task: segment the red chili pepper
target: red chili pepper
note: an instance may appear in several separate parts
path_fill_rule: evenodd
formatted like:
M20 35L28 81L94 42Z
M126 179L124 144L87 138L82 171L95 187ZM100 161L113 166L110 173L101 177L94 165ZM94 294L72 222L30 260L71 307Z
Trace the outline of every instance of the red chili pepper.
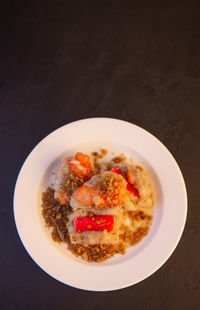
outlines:
M139 198L140 197L139 192L132 184L127 181L129 180L126 180L128 184L127 185L126 189L130 191L132 194L133 192L133 195ZM122 175L121 171L116 167L113 167L111 171L111 172L116 173Z
M113 230L114 220L114 216L112 215L95 215L97 216L88 217L90 216L83 217L79 217L75 218L75 228L76 232L93 231L102 231L106 229L109 233L110 232Z

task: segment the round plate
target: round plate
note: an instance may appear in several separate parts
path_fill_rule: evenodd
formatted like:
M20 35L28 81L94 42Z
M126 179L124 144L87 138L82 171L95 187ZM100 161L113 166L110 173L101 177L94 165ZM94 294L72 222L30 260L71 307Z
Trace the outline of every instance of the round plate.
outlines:
M163 144L151 134L137 126L121 120L105 118L92 118L78 121L68 124L52 132L35 147L26 160L19 174L16 184L14 198L14 213L17 229L24 246L32 258L43 270L56 279L68 285L82 289L96 291L104 291L120 289L134 284L148 277L163 265L172 253L180 240L185 224L187 209L187 196L184 181L180 170L175 160ZM133 157L134 161L142 165L149 173L153 184L155 195L155 214L149 234L137 245L128 249L125 255L118 255L102 263L88 263L79 258L74 257L68 250L52 241L45 227L41 214L41 194L45 187L51 170L55 163L62 157L77 151L89 152L103 148L116 153L123 153L129 157Z

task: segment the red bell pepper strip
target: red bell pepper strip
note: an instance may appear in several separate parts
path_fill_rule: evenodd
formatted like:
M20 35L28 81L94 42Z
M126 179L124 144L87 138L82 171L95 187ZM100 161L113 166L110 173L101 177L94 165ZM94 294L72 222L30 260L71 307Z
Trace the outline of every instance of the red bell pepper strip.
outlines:
M112 215L95 215L97 216L88 217L90 216L82 217L77 217L74 222L75 224L75 228L76 232L93 231L102 231L106 229L109 233L110 232L113 230L114 220L114 216Z
M139 198L140 196L139 197L139 192L132 184L128 183L126 189L133 193L133 195Z
M128 182L126 189L129 191L135 196L139 198L140 196L139 197L139 192L131 183L130 184L126 178L127 184ZM116 173L122 175L121 171L116 167L113 167L111 171L111 172Z
M120 170L116 167L113 167L111 171L111 172L116 173L121 175L122 174Z

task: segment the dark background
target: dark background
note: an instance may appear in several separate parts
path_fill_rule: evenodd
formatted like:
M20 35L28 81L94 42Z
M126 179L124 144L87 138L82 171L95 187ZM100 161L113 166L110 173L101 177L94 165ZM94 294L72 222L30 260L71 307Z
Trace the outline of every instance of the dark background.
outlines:
M86 309L90 310L125 309L200 309L200 201L199 197L200 117L200 1L118 1L60 0L36 1L9 1L1 5L0 16L0 102L1 128L0 132L1 158L0 257L0 309ZM183 236L177 248L165 265L149 278L134 286L119 291L102 293L93 293L72 288L60 283L49 276L34 263L25 250L17 234L13 217L12 200L15 183L19 170L25 159L34 146L50 132L62 125L78 119L97 116L113 117L129 121L148 130L164 143L176 159L183 173L188 191L189 207L187 222Z

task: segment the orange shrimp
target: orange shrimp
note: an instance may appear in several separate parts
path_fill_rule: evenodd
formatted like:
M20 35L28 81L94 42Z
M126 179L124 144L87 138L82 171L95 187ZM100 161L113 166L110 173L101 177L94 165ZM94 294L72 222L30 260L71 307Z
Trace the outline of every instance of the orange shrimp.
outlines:
M70 200L70 198L67 193L60 190L56 191L56 196L60 203L63 205L67 204Z
M89 155L86 155L80 152L76 152L74 159L73 157L67 158L68 165L71 172L76 175L80 175L84 177L84 180L88 180L90 176L91 172L91 168L90 157Z
M95 191L93 187L91 187L91 188L85 185L83 185L79 187L75 193L74 198L78 201L86 205L91 206L93 205L93 201L94 193Z
M131 196L130 192L126 189L126 184L125 180L122 179L118 180L120 179L114 181L118 183L116 191L115 190L111 193L103 191L99 188L89 187L85 185L80 186L77 190L74 195L74 197L78 202L82 203L87 206L91 207L94 206L99 208L103 208L107 206L109 207L120 206L127 202L130 198Z

